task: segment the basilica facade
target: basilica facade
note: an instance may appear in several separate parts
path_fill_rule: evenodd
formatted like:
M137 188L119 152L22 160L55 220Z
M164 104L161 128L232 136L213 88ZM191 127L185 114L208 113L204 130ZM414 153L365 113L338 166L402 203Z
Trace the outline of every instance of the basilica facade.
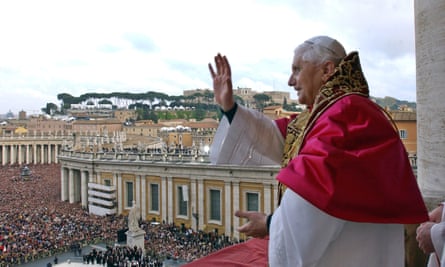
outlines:
M115 214L127 215L131 208L133 201L138 205L141 219L153 222L164 222L171 223L205 231L214 231L235 238L246 238L238 233L237 228L245 222L232 214L237 210L259 211L270 214L277 205L277 183L275 178L280 166L247 167L228 165L211 165L205 156L189 156L171 155L156 157L156 155L119 153L110 154L63 151L59 156L61 167L61 200L73 203L78 202L91 213L100 215Z

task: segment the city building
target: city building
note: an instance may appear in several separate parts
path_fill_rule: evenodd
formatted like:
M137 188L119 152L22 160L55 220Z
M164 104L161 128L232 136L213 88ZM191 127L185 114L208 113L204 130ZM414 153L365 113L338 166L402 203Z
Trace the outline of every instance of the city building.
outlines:
M113 116L118 120L123 123L127 121L134 121L137 119L137 115L136 110L124 109L116 109L118 110L114 110Z
M72 132L72 123L69 121L49 118L49 117L42 115L37 116L31 116L27 121L23 123L28 131L30 135L49 134L53 134L64 135L69 133L67 132Z
M288 103L294 101L290 99L290 93L285 91L270 91L258 92L251 89L253 88L242 88L238 87L233 90L234 95L240 97L243 101L245 106L255 108L257 103L256 102L254 96L258 94L264 94L270 97L270 101L267 103L271 103L283 105L286 101ZM192 90L184 90L183 94L186 98L194 95L198 95L198 101L204 102L209 100L207 96L211 94L213 97L213 92L208 89L196 89Z
M123 129L123 124L119 120L112 118L108 118L110 119L105 119L83 120L76 120L72 122L72 131L77 133L81 132L98 133L106 133L121 132Z
M395 124L399 133L399 135L409 155L416 155L417 151L417 131L416 112L412 111L388 111Z
M263 109L263 114L268 117L274 120L277 119L284 117L289 117L294 114L299 114L299 112L289 111L284 110L281 105L275 105L273 106L268 106Z
M123 130L127 135L128 136L140 136L155 137L159 137L160 135L160 129L165 126L162 124L152 122L154 121L148 120L140 120L138 121L133 122L135 123L128 124L124 124L123 129Z
M160 120L159 123L155 123L149 120L137 121L133 124L129 125L124 125L123 130L127 135L128 139L136 138L134 136L141 136L157 138L161 138L164 143L170 148L191 148L194 144L209 147L213 141L213 137L218 126L219 121L209 118L200 121L179 119L164 121Z

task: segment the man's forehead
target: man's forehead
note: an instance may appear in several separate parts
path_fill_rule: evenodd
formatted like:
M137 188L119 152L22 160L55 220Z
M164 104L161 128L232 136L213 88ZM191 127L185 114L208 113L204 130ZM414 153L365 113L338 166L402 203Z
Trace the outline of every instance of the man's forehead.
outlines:
M300 65L304 63L303 56L304 55L300 52L295 51L292 63L292 65Z

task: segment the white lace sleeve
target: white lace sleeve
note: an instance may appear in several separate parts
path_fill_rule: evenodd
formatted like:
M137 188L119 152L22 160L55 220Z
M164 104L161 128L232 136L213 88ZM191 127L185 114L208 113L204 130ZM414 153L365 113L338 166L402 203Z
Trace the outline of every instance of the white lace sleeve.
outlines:
M261 165L276 165L280 163L282 156L284 144L284 139L279 130L275 122L261 113L244 107L239 105L231 124L230 125L226 117L222 118L210 150L210 159L213 164Z

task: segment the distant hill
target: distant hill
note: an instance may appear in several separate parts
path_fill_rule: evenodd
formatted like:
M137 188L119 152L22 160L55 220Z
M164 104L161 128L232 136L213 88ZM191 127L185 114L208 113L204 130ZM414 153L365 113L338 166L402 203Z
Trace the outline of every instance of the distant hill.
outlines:
M384 108L387 107L391 110L399 110L399 108L405 106L414 110L416 110L416 102L411 102L404 100L399 100L395 98L387 96L383 98L375 97L371 97L373 96L369 97L374 100L377 104Z
M94 93L89 93L76 97L66 93L57 94L57 98L61 101L61 111L70 108L72 104L79 104L84 103L96 105L101 104L108 104L115 108L119 108L123 107L128 108L142 107L147 105L151 108L161 105L169 106L190 105L202 109L215 109L215 104L213 100L213 92L209 91L204 94L198 93L188 96L178 95L180 96L170 96L163 93L150 91L145 93L140 93L118 92L102 94ZM403 100L399 100L395 98L387 96L383 98L375 97L369 97L383 108L388 108L391 110L400 110L402 107L416 110L416 103ZM43 108L49 115L51 110L57 110L59 109L58 105L51 103L47 103L47 107Z

